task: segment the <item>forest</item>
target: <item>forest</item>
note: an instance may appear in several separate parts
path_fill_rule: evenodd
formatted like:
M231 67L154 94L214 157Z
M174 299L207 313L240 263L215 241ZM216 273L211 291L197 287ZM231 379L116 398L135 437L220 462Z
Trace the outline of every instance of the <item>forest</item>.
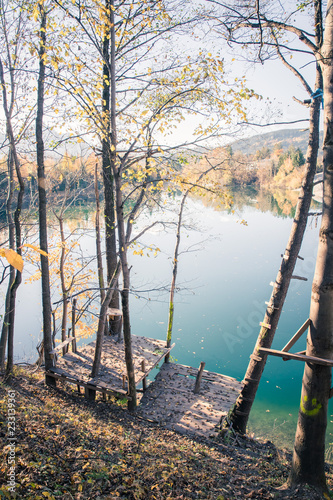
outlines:
M1 495L5 498L232 498L331 498L332 477L325 460L325 440L333 361L333 276L332 257L333 177L333 60L333 1L296 0L285 5L278 1L158 0L0 0L0 72L2 129L0 159L0 244L2 297L0 349L2 436L4 440ZM218 423L215 442L192 443L189 436L177 447L179 436L140 420L138 379L146 391L146 374L158 364L170 365L175 311L177 307L178 266L185 208L190 199L200 198L233 211L232 187L256 187L273 193L277 188L297 193L289 236L244 379L233 402ZM247 437L248 419L268 356L299 360L305 365L293 456L275 456L272 469L267 465L273 453L268 443L256 447ZM174 240L165 345L157 342L137 368L136 345L148 353L149 348L134 336L131 326L132 267L129 254L159 254L159 246L144 246L140 240L154 227L173 227ZM244 61L263 66L272 62L286 69L302 89L299 96L289 96L303 108L306 131L306 149L293 140L287 147L280 140L257 147L252 127L294 126L295 121L278 120L272 101L267 102L247 81ZM281 352L271 348L291 279L303 279L294 274L308 220L319 213L311 213L313 189L319 184L323 194L316 269L313 280L309 317ZM38 361L23 372L15 363L17 304L24 266L35 268L29 280L41 283L42 342L38 346ZM88 260L79 255L78 242L68 238L71 208L94 204L94 255ZM77 341L93 332L95 336L87 379L74 377L60 367L78 355ZM111 344L110 358L121 348L125 370L116 387L103 385L106 346ZM270 470L272 484L244 477L249 455L258 458L263 477ZM173 222L147 218L165 206L173 206ZM159 441L166 455L158 482L154 464ZM307 331L307 350L292 354L288 350ZM242 150L238 142L247 130L255 149ZM200 364L193 393L199 394L205 363ZM241 447L234 478L243 483L244 493L232 477L232 461ZM60 389L59 378L77 387L78 394ZM80 399L82 386L87 399ZM53 302L56 286L59 300Z

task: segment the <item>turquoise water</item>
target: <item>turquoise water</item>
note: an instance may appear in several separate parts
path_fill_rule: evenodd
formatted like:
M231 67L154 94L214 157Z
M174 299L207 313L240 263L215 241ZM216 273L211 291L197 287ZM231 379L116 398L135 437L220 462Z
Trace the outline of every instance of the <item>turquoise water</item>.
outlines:
M188 200L182 234L173 333L173 340L176 344L171 356L182 364L198 367L201 361L205 361L207 370L219 372L242 380L259 331L264 312L272 290L269 282L274 281L290 231L292 218L273 215L266 202L264 208L255 200L247 199L246 203L240 204L235 213L218 211L195 200ZM168 287L171 280L172 258L175 241L174 226L169 225L169 229L156 227L141 238L144 256L130 254L131 272L133 291L131 298L131 321L133 334L165 339L168 314ZM303 363L270 357L266 366L250 419L249 429L254 435L267 437L281 445L291 448L296 426L303 368ZM295 274L306 277L308 281L292 281L273 345L277 349L281 349L308 317L320 221L309 223L300 254L305 259L298 262ZM40 283L36 282L20 288L18 298L19 302L16 326L16 352L20 359L35 359L35 346L41 335ZM177 221L173 211L178 203L169 201L164 211L148 215L141 225L133 228L133 234L140 231L151 218ZM94 234L86 231L81 243L82 249L88 255L94 253ZM331 404L328 433L328 445L333 433L333 408ZM305 348L305 337L295 347L297 351ZM145 247L156 246L159 250L156 255ZM248 225L240 223L244 219Z
M173 357L183 364L199 367L200 361L205 361L207 370L219 372L242 380L260 328L258 323L263 320L265 301L269 300L272 289L269 282L274 281L289 234L292 222L291 218L279 217L250 205L244 207L235 214L218 212L211 208L204 208L197 202L190 201L188 217L201 228L201 232L183 230L182 236L182 248L184 252L179 259L179 285L181 289L176 298L173 340L176 344L172 352ZM302 376L304 367L303 363L295 361L284 362L281 358L270 357L266 366L249 422L249 431L259 437L266 436L283 446L292 447L296 427ZM305 260L299 260L295 271L296 275L307 277L308 281L292 280L272 348L281 349L308 317L320 221L316 225L314 221L307 228L300 254ZM167 294L158 296L159 302L132 299L132 318L133 332L159 338L165 338L167 319ZM171 263L167 256L171 254L174 244L174 236L157 234L145 236L148 245L157 240L161 248L169 248L167 252L153 260L137 257L133 258L133 283L140 282L141 288L159 283L168 268L169 281L171 274ZM295 347L297 351L305 348L305 336ZM330 421L328 433L329 444L333 427ZM187 248L195 248L196 243L200 248L188 254ZM247 226L239 223L242 218L246 220Z

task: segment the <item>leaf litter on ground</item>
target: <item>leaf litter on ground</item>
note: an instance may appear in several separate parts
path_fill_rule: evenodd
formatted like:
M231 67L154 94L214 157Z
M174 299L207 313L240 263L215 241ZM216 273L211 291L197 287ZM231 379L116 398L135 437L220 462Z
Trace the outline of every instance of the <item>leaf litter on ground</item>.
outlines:
M177 434L127 411L126 406L113 400L90 402L73 390L72 386L65 384L55 389L45 386L42 371L33 374L21 369L12 380L10 385L0 384L1 451L0 475L3 479L0 488L0 498L68 500L98 499L113 500L191 500L273 499L278 498L315 500L323 497L308 487L289 489L284 487L290 469L291 453L286 450L277 449L272 442L239 437L236 441L224 441L219 437L209 440ZM8 459L10 450L7 427L7 400L9 391L15 391L15 493L8 491L9 469ZM333 489L333 468L327 464L327 479L329 488Z

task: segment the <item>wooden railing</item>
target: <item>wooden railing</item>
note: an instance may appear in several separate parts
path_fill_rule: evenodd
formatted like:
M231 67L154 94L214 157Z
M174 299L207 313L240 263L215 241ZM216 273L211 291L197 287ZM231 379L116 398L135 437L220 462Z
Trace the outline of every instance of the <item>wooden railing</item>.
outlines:
M72 350L75 354L77 352L76 339L76 337L74 336L70 336L64 341L58 344L57 345L55 348L50 351L50 357L54 359L56 356L57 352L72 343Z

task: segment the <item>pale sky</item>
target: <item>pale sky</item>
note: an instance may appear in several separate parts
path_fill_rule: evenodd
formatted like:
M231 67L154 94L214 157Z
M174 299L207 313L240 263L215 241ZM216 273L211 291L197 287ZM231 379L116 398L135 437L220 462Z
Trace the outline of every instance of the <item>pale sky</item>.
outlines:
M241 49L240 45L227 46L215 29L208 31L207 36L200 42L191 40L190 44L202 48L215 54L219 51L221 56L224 60L226 69L232 72L233 76L246 76L247 85L264 98L260 101L253 101L252 110L248 117L249 122L270 123L278 123L269 127L251 127L243 131L247 135L259 134L279 129L288 128L304 129L308 127L308 121L301 121L297 123L283 124L277 124L281 122L291 122L309 118L309 109L294 101L293 96L301 100L310 99L308 95L300 81L277 57L273 60L267 60L263 65L259 63L249 63L248 58L248 53L246 49ZM315 64L313 55L293 53L292 57L286 60L298 69L306 79L313 90L315 75ZM174 136L185 140L191 135L191 131L200 121L199 116L197 120L192 118L178 128ZM312 14L310 10L298 15L296 25L312 33ZM288 39L292 40L292 46L302 50L307 50L304 44L294 35L288 34ZM286 10L294 9L297 2L281 0L278 5L284 4ZM290 17L289 24L294 24L294 19ZM174 142L172 138L166 138L168 142ZM221 139L222 145L225 140ZM227 143L233 140L226 140Z

